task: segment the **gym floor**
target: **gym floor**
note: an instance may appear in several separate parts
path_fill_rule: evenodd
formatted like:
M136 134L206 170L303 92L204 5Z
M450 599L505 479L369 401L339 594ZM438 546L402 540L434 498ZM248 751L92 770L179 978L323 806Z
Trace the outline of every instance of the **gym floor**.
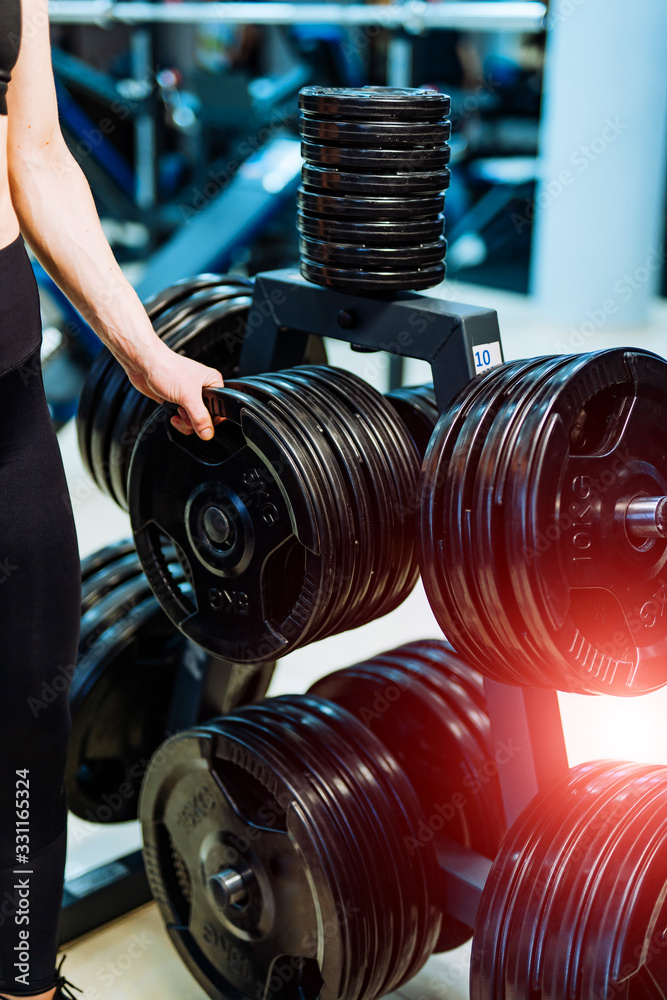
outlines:
M149 903L62 948L67 956L62 972L83 991L80 1000L196 1000L206 997L177 954L166 933L155 904ZM559 695L570 765L594 758L610 758L667 763L667 732L663 724L667 709L666 689L653 695L631 700ZM532 303L526 296L449 281L428 293L497 309L506 360L539 354L571 353L624 345L643 347L664 355L664 332L667 327L667 303L656 300L649 325L641 329L608 330L603 327L590 335L550 326L539 318ZM409 598L398 610L381 620L301 649L279 662L270 694L301 692L320 676L408 640L441 636L420 583ZM59 434L77 525L82 557L110 542L130 536L129 518L93 485L81 465L72 420ZM67 878L89 870L141 846L139 822L109 825L87 823L69 814ZM464 1000L469 996L467 984L470 944L447 954L434 956L400 995L411 1000ZM382 391L386 391L386 356L353 354L345 344L327 343L330 362L357 372ZM430 370L423 362L406 362L406 384L430 381Z

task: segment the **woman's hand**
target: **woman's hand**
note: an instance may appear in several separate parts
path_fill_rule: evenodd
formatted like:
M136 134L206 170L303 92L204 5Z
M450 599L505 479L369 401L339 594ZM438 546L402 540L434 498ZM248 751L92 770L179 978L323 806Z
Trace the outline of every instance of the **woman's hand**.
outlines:
M171 417L171 423L176 429L185 434L197 433L204 440L210 439L214 433L213 419L203 402L202 391L204 387L222 387L224 383L219 372L198 362L179 355L161 342L157 342L148 358L137 361L116 355L126 372L131 382L139 391L160 403L167 401L178 405L178 414ZM216 417L215 424L219 423L224 418Z

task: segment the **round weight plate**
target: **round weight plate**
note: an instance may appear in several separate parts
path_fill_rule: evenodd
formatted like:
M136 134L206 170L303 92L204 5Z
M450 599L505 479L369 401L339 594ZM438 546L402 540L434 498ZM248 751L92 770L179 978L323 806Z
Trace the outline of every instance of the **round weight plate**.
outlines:
M358 491L359 502L354 506L362 514L363 497L367 497L370 507L370 523L373 527L366 540L371 548L371 556L360 556L361 563L370 567L371 588L367 598L350 620L356 625L380 616L393 594L393 569L396 564L396 557L393 546L395 534L390 490L377 487L388 480L388 468L374 433L370 432L358 411L347 394L339 393L336 398L335 414L331 407L330 384L320 373L319 379L312 368L308 376L297 368L281 373L283 379L293 385L299 394L317 402L321 407L332 410L328 423L333 429L336 418L343 424L339 447L343 448L345 439L349 438L364 479L364 487ZM353 469L354 461L348 464Z
M528 476L511 480L511 523L506 525L508 552L539 553L539 558L512 559L515 592L531 636L559 667L567 690L637 696L667 684L667 618L661 613L667 596L667 541L655 539L643 545L634 544L625 528L624 509L634 496L663 496L667 490L667 362L650 352L617 349L582 356L573 367L561 370L535 403L524 426L532 447L522 436L516 447L516 468L524 468ZM556 537L546 548L543 541L555 533Z
M250 301L245 288L240 288L234 295L228 294L216 300L166 336L164 341L172 350L219 370L224 380L238 374L238 363ZM127 478L132 450L140 429L158 404L132 387L117 414L109 446L109 476L114 498L123 509L127 509Z
M393 123L355 121L340 121L303 115L298 123L302 140L322 144L331 144L343 147L358 146L377 149L388 148L406 148L410 150L421 147L433 148L440 147L449 140L451 132L450 122L446 119L430 123L397 122Z
M537 796L512 826L487 877L478 911L472 949L470 977L470 1000L510 1000L505 991L505 956L508 936L512 929L507 917L507 908L523 878L531 856L530 852L535 842L534 832L539 830L542 817L561 810L561 804L571 805L578 786L597 776L603 777L610 763L605 761L588 763L573 770L546 795Z
M301 157L308 163L323 166L381 173L391 172L397 169L412 169L418 171L443 171L450 161L451 150L448 144L429 149L420 146L414 149L401 148L397 149L385 148L343 147L305 141L301 145Z
M466 489L472 490L469 538L464 543L469 570L474 578L479 604L486 609L486 618L497 645L503 650L527 685L557 686L557 677L551 662L542 657L528 636L513 595L503 534L502 477L505 469L512 469L516 443L522 432L522 418L531 411L534 396L570 361L561 355L523 371L520 378L498 383L496 389L488 394L484 419L486 432L478 435L475 428L476 416L471 410L468 421L472 433L481 444L481 454L478 447L474 479ZM459 447L465 449L467 437L465 430ZM496 530L503 541L490 542Z
M454 787L461 777L457 765L442 768L442 755L434 760L433 747L440 746L449 762L458 764L459 748L441 715L442 704L431 698L418 682L413 683L399 670L376 665L372 662L330 674L311 687L308 693L337 703L352 713L394 754L419 798L425 817L435 816L434 805L450 802ZM458 922L446 919L440 938L438 951L458 947L471 937L473 931ZM462 844L469 840L461 812L452 808L453 815L445 826L448 835Z
M364 842L369 850L367 864L357 866L351 874L355 879L358 898L369 900L379 891L385 898L385 906L381 908L374 905L365 908L364 920L357 923L365 933L360 943L364 956L363 979L359 986L360 995L377 995L388 969L395 930L392 919L397 908L386 897L384 878L393 867L385 845L365 813L366 797L359 781L360 762L352 755L349 743L342 742L328 726L323 734L320 721L304 711L303 698L296 707L288 697L258 707L253 713L253 723L263 722L267 736L276 731L281 732L281 752L288 757L292 766L298 770L306 769L311 781L316 782L327 805L328 823L335 823L341 837L349 844ZM376 829L381 823L377 812L374 817ZM390 885L397 885L397 879L389 878ZM345 800L345 808L340 810L340 801Z
M333 551L336 555L336 563L331 567L335 597L310 641L335 632L340 621L349 618L348 609L355 606L356 591L359 586L359 572L361 568L356 560L357 538L352 510L355 499L348 491L339 463L338 452L323 435L321 426L298 399L285 393L280 386L274 385L270 377L244 378L243 385L244 391L258 399L272 412L276 413L291 426L294 433L300 435L303 448L308 455L309 467L324 486L325 492L336 498L334 509L338 515L332 536Z
M446 116L450 110L450 97L435 91L415 88L397 88L374 86L366 86L362 88L345 88L310 86L301 89L299 96L299 107L303 114L325 115L378 120L407 120L411 122L437 120Z
M81 560L81 573L82 585L89 579L88 578L100 570L114 562L122 559L135 551L134 543L132 539L124 539L104 547L92 553Z
M143 304L149 316L153 320L177 303L186 299L198 291L223 284L239 287L253 288L253 280L242 275L220 274L212 273L183 278L145 300Z
M236 714L172 737L162 746L169 755L168 767L148 768L139 803L144 854L149 883L173 943L187 967L209 996L216 1000L247 995L249 984L261 983L264 991L273 975L282 973L282 962L296 980L303 1000L314 1000L324 989L333 996L357 996L364 970L357 935L364 911L355 912L356 919L340 919L357 901L354 876L344 867L345 841L327 822L328 810L313 779L309 788L297 770L260 733ZM243 904L223 903L208 881L229 868L245 873L245 898ZM179 817L189 809L194 787L198 800L205 804L200 820L186 827ZM257 811L262 805L269 819L260 825ZM277 915L291 913L289 922Z
M95 482L104 494L111 495L109 455L109 448L115 420L131 385L124 369L120 364L114 363L109 370L103 391L98 400L92 419L90 442L90 452Z
M389 401L406 426L422 460L438 419L438 413L434 393L432 404L416 394L412 387L404 387L385 394L385 398Z
M308 477L306 456L296 435L274 413L241 391L242 383L232 383L223 389L210 390L211 398L225 417L210 442L181 435L154 412L142 429L133 452L129 478L130 515L136 547L152 587L169 617L183 632L213 654L238 662L265 662L293 647L314 628L332 596L334 582L330 573L333 527L315 475ZM160 531L169 536L185 554L193 580L195 601L185 598L167 571L161 551ZM207 534L203 520L209 507L220 510L230 527L225 541ZM225 462L224 480L218 467Z
M65 777L68 808L79 817L94 822L123 822L136 819L138 793L147 762L166 736L168 715L179 658L185 639L177 633L146 586L146 598L107 630L99 642L93 644L79 661L73 675L69 698L72 726Z
M554 958L569 969L578 929L577 919L554 941L553 936L561 925L561 908L567 909L570 882L584 869L589 872L589 863L594 867L590 847L597 839L619 794L627 785L633 765L609 765L604 773L596 775L594 796L587 792L586 782L570 783L570 797L561 808L555 806L548 814L543 813L531 832L530 850L526 851L522 877L518 890L513 893L506 915L505 976L508 983L526 984L531 981L544 982ZM540 893L534 893L536 880L543 887Z
M298 208L305 213L371 222L423 219L433 219L441 214L444 208L444 193L420 197L404 198L379 197L367 198L318 194L300 187L297 194Z
M318 263L329 264L335 267L349 267L365 271L386 270L393 272L403 268L414 270L436 264L444 259L447 245L443 237L431 243L396 248L376 246L372 247L329 243L302 236L299 240L299 249L305 263Z
M301 234L315 239L337 243L362 244L378 244L385 247L392 247L433 242L442 237L444 229L444 214L430 218L392 222L361 222L352 220L310 216L300 211L297 216L297 228Z
M418 477L419 456L404 426L387 402L364 381L343 370L329 367L316 368L304 366L298 369L330 389L342 401L349 401L356 408L357 416L375 438L378 454L386 463L382 478L388 498L389 517L394 523L388 532L391 548L388 570L392 586L381 611L375 612L378 616L391 610L404 600L413 589L418 577L415 557L412 515L414 508L416 482Z
M87 374L78 400L76 419L77 439L79 451L84 468L91 479L95 480L90 449L92 426L98 403L105 386L108 374L115 362L115 358L104 346L95 357Z
M448 188L450 181L450 171L446 168L440 171L420 172L415 170L387 174L359 173L344 171L328 167L304 164L302 168L302 184L307 190L335 194L344 194L371 199L387 196L394 197L413 197L440 193Z
M348 268L336 268L323 264L312 263L301 260L300 271L303 277L315 283L344 290L361 291L391 292L399 290L417 290L435 286L443 280L445 275L445 267L444 263L413 270L387 271L365 271Z
M505 683L517 683L519 679L514 668L506 661L489 634L489 625L479 620L480 604L469 592L474 583L466 566L467 552L460 537L464 524L448 521L447 504L450 492L455 500L462 500L463 496L458 486L465 472L475 471L475 463L468 464L469 453L460 447L460 439L465 427L474 429L480 424L468 421L470 412L478 406L482 415L486 407L478 405L501 379L504 384L519 377L544 359L508 363L477 377L464 387L440 417L426 451L418 493L422 497L419 534L421 539L420 568L428 599L442 629L448 635L458 651L492 678ZM445 553L445 545L455 550L454 558Z
M371 503L361 469L361 457L346 431L345 425L334 411L329 400L320 391L306 380L306 385L286 372L283 376L272 373L270 383L278 389L285 400L307 409L309 416L302 426L309 426L315 444L324 437L331 448L331 453L338 465L345 487L333 492L339 499L337 507L344 520L341 526L343 539L351 539L349 557L354 563L354 575L349 568L352 598L348 596L343 614L344 628L354 628L362 608L368 614L374 598L373 591L381 585L382 577L368 570L373 565L374 553L380 549L374 534L377 524L371 517ZM345 522L348 515L354 519L350 527ZM245 379L246 385L254 380Z
M115 560L108 565L100 569L82 582L81 614L84 614L100 601L107 593L123 583L143 573L139 559L133 545L131 551L124 557Z

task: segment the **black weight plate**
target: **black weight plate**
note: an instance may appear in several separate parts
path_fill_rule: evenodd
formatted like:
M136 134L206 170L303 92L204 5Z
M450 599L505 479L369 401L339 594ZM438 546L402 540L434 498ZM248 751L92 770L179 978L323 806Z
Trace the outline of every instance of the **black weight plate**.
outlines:
M429 602L441 627L459 652L476 665L483 666L485 674L506 683L518 681L515 669L509 665L488 634L488 624L483 627L478 615L483 611L469 592L474 583L466 569L465 561L459 554L453 563L445 548L455 546L457 554L461 552L460 534L464 524L450 522L446 506L450 482L459 483L463 473L475 467L467 464L468 454L459 444L465 427L474 429L477 425L469 420L469 413L477 407L483 415L485 408L481 403L501 379L505 384L541 362L537 360L512 362L478 376L463 388L440 417L428 446L422 469L419 492L422 498L419 535L421 539L420 568ZM462 499L461 492L454 488L453 498ZM452 531L456 533L456 539L448 537Z
M597 837L619 792L628 783L629 767L618 764L595 778L595 794L591 795L585 783L570 784L570 800L562 807L543 812L531 831L530 849L526 851L522 877L518 890L514 891L507 910L504 954L505 980L510 990L512 982L523 984L518 988L526 988L529 981L542 981L546 971L544 950L557 953L557 961L568 965L577 929L576 923L556 940L551 940L561 921L561 907L567 907L568 884L591 863L590 846ZM546 966L552 964L547 954ZM541 891L535 892L536 882Z
M653 975L653 984L665 985L665 960L647 950L664 941L664 922L657 923L659 910L665 911L665 890L667 883L664 852L667 830L665 772L663 768L654 770L647 783L633 777L632 785L642 783L653 786L633 790L628 814L603 837L597 836L585 897L576 901L574 910L579 921L579 933L568 954L569 981L581 982L584 970L589 968L590 982L605 984L605 992L609 995L613 978L616 984L631 977L635 982L625 983L625 996L646 997L650 979L643 980L643 972ZM573 879L569 885L570 901L579 888ZM600 949L594 956L590 950L591 936ZM605 910L617 918L614 926L603 915ZM619 796L618 813L629 808ZM642 960L644 954L648 957L645 966Z
M229 301L235 301L243 298L250 302L253 290L243 286L236 286L223 284L200 290L181 302L177 303L161 315L155 325L156 331L162 340L167 341L170 336L178 336L181 329L203 313L219 303Z
M485 603L480 596L480 588L489 575L489 569L477 552L479 540L477 532L479 499L477 489L479 483L478 466L489 436L494 427L497 412L507 398L524 389L536 372L548 372L564 359L551 359L540 364L529 364L517 374L512 369L496 368L496 377L490 380L485 391L479 394L469 412L453 451L451 461L452 474L448 479L443 502L444 519L440 529L443 537L447 531L448 518L464 513L461 520L456 522L459 527L445 537L443 552L447 570L453 574L452 586L460 595L462 613L471 623L477 634L478 641L493 657L492 670L496 659L505 659L511 666L506 682L529 684L525 672L525 657L517 653L509 638L511 624L506 618L506 608ZM540 672L540 663L531 663L531 677L541 678L541 683L546 683L548 674ZM476 609L474 618L470 618L470 606Z
M424 147L395 149L389 148L344 147L305 141L301 145L301 155L306 162L317 165L380 173L409 168L419 171L443 171L450 161L451 150L447 144L429 149Z
M400 647L391 654L385 654L385 661L411 676L417 675L423 687L453 712L455 717L450 723L452 732L465 734L465 744L471 764L468 778L464 782L465 787L471 791L471 795L464 793L466 800L465 810L470 832L469 847L491 859L495 857L506 831L505 813L497 773L487 771L487 765L495 762L496 752L492 742L489 716L486 708L481 709L470 694L469 675L462 684L458 674L454 674L432 655L425 655L422 647L415 653L406 652L404 647Z
M348 599L344 614L347 629L354 628L362 606L367 610L372 591L380 581L373 570L375 564L374 553L380 548L375 532L377 525L373 523L371 515L371 504L362 470L362 458L347 434L345 425L331 405L332 401L320 392L317 386L305 385L287 373L271 373L270 380L285 396L300 404L308 410L315 421L316 436L326 438L338 463L346 484L346 492L341 491L338 506L348 508L354 520L353 529L344 529L343 540L348 536L356 557L352 594L352 600Z
M595 907L585 914L586 931L591 935L582 944L582 958L577 969L582 995L596 995L584 992L599 985L608 996L613 989L622 1000L640 1000L647 997L659 998L667 979L667 956L664 949L664 931L667 914L665 861L667 837L666 781L663 770L661 786L655 791L649 810L633 811L633 821L624 828L608 862L609 874L604 883L604 890L596 894ZM591 950L597 945L599 952Z
M438 411L435 405L431 406L408 388L401 388L388 393L385 396L394 408L407 427L413 441L422 460L425 454L430 438L438 419Z
M450 96L434 91L418 88L396 88L380 86L367 86L360 88L346 88L310 86L301 89L299 96L299 108L304 114L325 115L378 120L407 120L411 122L422 120L437 120L446 116L450 110Z
M393 518L390 507L390 491L378 488L378 484L388 477L384 458L377 446L377 441L359 418L357 410L346 396L339 394L337 398L337 415L343 426L343 434L350 439L365 481L365 487L359 495L369 497L371 536L367 539L371 549L372 561L370 568L372 587L364 606L368 620L378 617L393 589L389 574L392 570ZM328 384L319 382L312 372L308 377L296 368L280 375L295 386L298 392L316 400L324 406L331 407L331 398ZM350 620L359 625L360 619L356 616Z
M252 288L253 280L242 275L220 274L211 273L184 278L167 287L144 301L144 307L152 321L176 303L185 300L200 290L213 287L221 284L242 287Z
M316 215L332 216L337 218L376 222L398 220L433 219L444 211L445 192L434 195L406 198L378 197L369 198L320 194L307 190L301 185L297 193L298 208L303 212Z
M272 412L277 412L299 438L303 449L308 455L308 469L324 487L324 493L336 498L332 508L339 516L332 520L332 551L336 557L330 571L334 581L334 598L320 618L319 627L313 635L311 641L334 632L339 621L348 617L347 610L353 604L359 568L356 558L356 534L352 509L355 499L349 492L339 464L337 453L322 433L322 428L298 399L285 393L281 387L273 384L270 376L243 378L244 391L258 399Z
M389 174L343 171L333 168L307 164L302 167L302 185L308 190L333 194L344 194L372 199L385 196L396 197L419 197L431 194L437 194L447 189L450 182L450 171L446 168L441 171L422 172L414 170L407 172L394 172Z
M97 408L98 402L104 389L109 372L115 363L115 357L103 346L94 359L86 376L78 401L76 418L77 440L80 454L84 468L91 479L95 480L90 448L91 442L92 424Z
M637 696L667 684L667 618L663 615L667 577L667 542L661 539L641 548L632 544L618 511L636 495L662 496L667 490L666 434L667 364L660 356L638 350L620 349L581 356L576 371L561 371L531 411L525 430L535 437L529 450L522 439L517 446L517 463L529 459L523 493L513 481L511 509L521 519L519 532L506 527L511 545L521 534L521 545L531 552L543 550L532 566L514 560L516 593L529 630L549 658L561 665L564 684L572 690ZM555 523L559 527L553 545L543 545ZM571 512L564 526L558 520L559 510Z
M387 270L394 273L403 268L413 270L434 265L443 260L446 254L447 244L443 237L431 243L399 248L329 243L302 236L299 239L299 249L305 264L320 263L337 267L361 269L366 272Z
M396 977L387 988L387 993L397 989L416 974L433 952L439 934L440 922L437 894L432 887L437 885L438 870L435 852L429 848L430 842L411 853L408 846L412 844L420 822L423 818L419 802L406 776L399 766L393 754L362 725L351 725L350 714L337 705L306 695L305 698L315 711L326 715L342 736L356 751L371 779L368 784L369 794L373 794L374 784L389 804L389 820L381 825L387 836L392 836L391 853L399 874L398 882L402 898L401 913L404 917L403 929L399 932L401 966L396 971Z
M83 584L95 573L114 562L136 551L132 539L123 539L97 550L81 560L81 579Z
M150 415L157 407L158 403L133 388L126 396L116 418L109 448L109 475L114 498L122 509L127 510L127 474L133 446L142 427Z
M206 313L206 320L193 319L180 331L175 331L167 337L166 342L173 349L218 370L225 380L240 374L238 366L250 301L244 288L239 288L239 296L229 301L229 309L222 314L216 309L215 319L209 323L212 313ZM133 388L125 400L116 420L109 450L110 478L114 497L123 510L127 510L127 480L133 445L139 432L157 404ZM327 359L325 348L321 337L311 336L306 344L306 359L309 363L326 364Z
M527 900L532 892L529 910L524 910L515 895L509 917L514 933L508 939L513 963L506 973L508 982L541 982L548 994L548 983L565 982L574 974L577 978L577 942L586 918L586 898L590 890L595 891L599 876L600 850L611 837L613 842L616 827L625 825L628 798L632 809L633 785L642 775L650 778L653 767L610 762L606 772L597 776L593 784L579 782L569 807L555 809L535 828L531 867L527 869L523 891ZM534 893L534 879L542 885L542 893ZM526 937L526 925L532 925L533 934ZM566 932L559 931L567 915Z
M405 644L399 648L416 660L421 661L433 666L441 676L449 678L464 689L480 714L486 715L488 711L484 690L483 674L460 657L447 640L427 639Z
M339 289L357 291L391 292L401 290L417 290L432 287L440 283L445 277L445 263L425 267L417 270L381 271L365 271L349 268L336 268L323 264L311 263L301 260L300 271L304 278L318 284Z
M536 797L513 824L490 871L484 887L476 921L470 968L470 1000L505 1000L504 980L506 939L512 929L507 918L507 909L523 879L544 817L548 819L555 813L571 807L577 789L589 780L604 780L610 761L588 762L572 770L549 792Z
M413 589L418 575L413 527L416 496L415 492L419 471L419 456L404 426L388 402L366 382L341 369L331 368L325 370L326 378L339 386L339 390L358 402L360 413L365 420L370 419L377 431L380 448L385 452L394 487L389 486L395 520L394 532L399 545L397 561L391 568L394 580L396 606L404 600Z
M81 614L84 614L102 599L107 593L126 581L143 573L139 559L133 545L130 552L124 558L117 559L88 577L82 584Z
M300 233L315 239L337 243L377 244L387 247L401 246L405 244L426 243L439 239L444 233L444 215L441 214L432 218L394 222L364 222L326 217L314 217L299 211L297 218L297 228Z
M219 370L224 380L238 373L238 363L250 302L245 289L239 289L237 295L225 297L205 308L167 336L164 341L172 350ZM141 428L158 404L132 387L116 417L109 447L109 475L114 499L123 509L127 509L127 478L133 445Z
M428 819L436 814L433 806L449 803L456 783L461 777L458 767L458 744L443 721L438 700L431 699L418 682L412 683L399 670L370 664L358 665L326 676L311 686L308 693L337 703L357 717L394 755L407 776L421 803L424 815ZM460 946L472 936L472 930L455 920L445 918L437 950L447 950ZM447 834L460 843L469 841L461 811L454 810L454 815L445 827ZM438 746L437 760L433 753L433 746ZM394 692L398 692L397 700L393 700Z
M90 443L90 453L95 481L98 487L107 495L111 495L109 455L109 448L115 420L131 384L123 367L116 362L109 370L103 391L98 399L96 409L92 419Z
M446 118L432 123L341 121L308 115L300 117L299 128L301 139L319 144L334 144L342 147L359 146L366 148L393 148L440 147L449 140L451 132L450 122Z
M353 866L357 882L357 899L371 901L375 893L383 893L383 879L386 875L390 858L383 858L384 843L376 837L381 825L376 814L371 816L358 775L359 763L350 752L350 747L308 710L301 700L287 696L266 702L253 711L253 719L264 722L267 732L280 732L283 752L290 757L293 767L298 770L307 769L311 780L316 779L324 797L328 800L328 824L335 820L346 845L361 844L368 848L367 864ZM365 909L363 925L367 935L361 946L364 957L364 979L360 986L361 995L378 995L391 958L392 932L392 908L386 905L378 915L378 907L369 905Z
M208 442L182 435L154 413L145 424L134 447L129 476L130 517L137 550L152 587L169 617L183 632L213 654L237 662L267 662L303 641L331 600L334 584L330 570L332 526L317 478L304 475L301 462L307 464L302 445L276 414L242 392L243 384L233 382L223 389L206 390L209 401L226 419L216 426L214 438ZM192 577L196 600L185 599L167 571L161 551L160 531L169 536L185 554ZM230 543L222 549L204 541L200 521L207 504L223 506L233 528Z
M352 404L357 410L358 417L375 438L378 457L385 462L382 478L388 499L389 515L394 524L387 532L391 545L388 568L391 586L384 605L375 613L379 616L393 610L413 589L418 576L414 551L414 537L409 525L417 475L419 457L403 425L383 397L362 380L340 369L329 367L316 368L303 366L299 370L334 391L341 400ZM380 489L379 481L376 488Z
M504 545L503 509L500 504L503 474L506 469L513 469L516 442L521 436L524 416L530 413L535 395L543 385L549 384L555 373L570 363L567 356L557 356L525 371L517 382L501 383L487 398L485 425L488 429L483 440L474 473L473 498L471 505L469 539L465 542L468 562L475 580L479 604L487 610L487 618L500 646L522 676L525 684L553 687L557 681L552 663L541 656L527 634L514 597L508 564L510 557ZM474 435L475 416L471 411L469 420ZM461 448L465 447L465 432Z
M65 776L68 808L79 817L94 822L123 822L136 819L138 794L146 764L166 736L167 720L179 658L185 640L173 628L147 587L144 600L108 629L100 643L94 643L80 659L73 675L69 696L72 725Z
M138 604L150 595L150 587L144 573L130 578L118 585L101 597L87 610L81 615L78 652L79 658L85 655L96 643L100 643L100 650L106 642L105 633ZM174 562L174 551L171 547L167 551L167 556L178 579L182 581L182 572L179 565Z
M359 951L353 936L359 926L355 920L335 920L335 915L351 905L350 883L343 868L337 883L334 873L336 846L326 826L326 812L313 787L308 788L298 772L237 713L208 726L178 734L163 745L169 756L168 767L148 768L139 803L144 854L148 879L173 943L187 967L209 996L218 1000L247 995L249 982L266 990L271 974L278 969L277 956L302 955L310 964L319 957L321 979L332 996L354 995L363 970L350 968L350 957ZM243 909L223 914L208 889L208 878L233 863L244 867L248 855L261 879L248 885L248 899ZM187 832L178 817L191 800L193 785L207 806L201 820ZM274 902L273 912L294 914L291 921L270 919L264 900ZM269 821L258 827L257 807L264 804ZM267 789L257 781L256 775L271 777ZM330 933L325 935L321 920L332 921ZM256 927L261 922L263 929L259 948ZM270 871L287 875L268 880ZM176 878L179 866L184 877ZM231 762L236 751L238 764Z
M261 753L271 768L287 782L295 799L293 810L302 816L299 848L303 849L305 832L311 839L315 830L322 845L319 861L326 866L326 875L317 879L318 911L329 914L331 903L337 900L336 911L342 905L344 913L351 909L355 917L338 922L346 933L346 943L336 940L336 926L322 936L311 926L311 932L301 936L309 941L321 941L316 954L324 983L329 983L327 945L333 943L339 954L335 975L339 982L348 984L332 995L359 996L367 977L368 964L366 960L373 940L373 929L366 901L362 896L363 877L350 862L349 845L357 841L349 835L349 827L329 783L320 779L321 754L312 754L308 754L308 766L304 769L292 738L285 738L281 729L264 720L264 706L258 706L243 714L242 731L246 745ZM229 720L219 720L227 728ZM311 763L314 757L317 762L313 770Z

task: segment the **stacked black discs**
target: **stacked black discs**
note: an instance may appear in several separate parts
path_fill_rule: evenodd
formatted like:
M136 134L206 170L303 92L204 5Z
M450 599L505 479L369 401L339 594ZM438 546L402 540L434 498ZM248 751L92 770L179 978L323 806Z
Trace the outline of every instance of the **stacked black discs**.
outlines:
M516 361L492 369L469 383L440 417L425 454L419 491L421 504L421 572L428 600L443 630L458 651L490 677L504 683L594 694L640 695L667 685L667 538L658 533L633 536L628 511L637 498L663 498L667 492L667 362L651 352L619 348L586 354Z
M77 662L68 691L72 725L65 775L68 809L78 816L91 822L114 823L136 819L139 788L147 762L168 734L170 708L181 663L193 665L203 679L211 668L217 675L200 707L212 715L264 697L276 663L257 668L216 660L199 650L168 620L151 590L132 542L126 539L95 552L83 561L80 637ZM184 588L188 586L172 549L166 552L172 571ZM191 724L202 717L193 703L193 716L180 724Z
M253 287L253 281L239 276L203 274L177 282L144 304L156 332L173 351L220 370L224 378L238 374L238 363ZM84 467L99 488L117 502L123 509L127 509L127 474L133 446L139 431L148 417L157 407L157 403L136 389L130 382L125 371L106 346L94 360L83 387L77 413L78 444Z
M174 624L210 653L240 662L264 662L304 644L371 621L398 607L415 586L418 576L414 530L419 456L405 425L382 395L357 376L329 366L301 366L285 371L227 382L224 388L205 391L209 407L224 417L210 442L181 435L156 411L142 429L133 453L129 479L130 515L137 549L152 588ZM194 594L190 596L168 570L164 537L173 542L192 579Z
M394 755L414 789L428 823L412 847L419 851L431 840L438 847L443 836L494 859L506 832L505 819L481 674L458 657L446 641L421 640L381 653L369 660L335 672L317 681L308 692L334 702L354 714ZM457 947L472 936L472 928L451 917L444 916L436 951L443 951Z
M406 425L419 454L423 460L431 436L438 420L438 410L433 383L424 385L410 386L403 386L386 394L388 400Z
M307 87L300 92L302 155L305 161L298 195L301 273L311 281L328 286L359 291L388 291L431 287L442 280L445 272L444 199L449 182L449 97L432 90L368 87L358 89Z
M163 760L149 765L139 804L147 878L172 942L197 981L214 998L296 997L306 999L370 1000L390 993L415 975L433 951L440 929L436 859L431 840L412 849L426 820L413 789L390 750L351 713L340 706L312 695L294 695L263 701L169 738Z
M513 1000L520 998L659 1000L666 995L667 971L666 923L667 914L667 767L610 761L592 761L575 767L560 783L534 799L512 827L487 878L478 915L472 953L470 993L472 1000Z

